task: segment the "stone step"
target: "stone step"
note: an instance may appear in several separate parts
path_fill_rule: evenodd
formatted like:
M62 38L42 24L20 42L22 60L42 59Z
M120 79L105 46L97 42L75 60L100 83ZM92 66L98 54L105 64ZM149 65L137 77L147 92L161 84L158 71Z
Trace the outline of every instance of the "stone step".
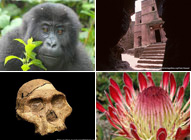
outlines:
M143 50L145 51L150 50L165 50L165 46L161 46L163 47L147 47Z
M164 58L164 56L162 56L158 55L160 56L141 56L140 59L150 59L159 60L163 60Z
M135 66L138 68L139 68L151 69L156 70L154 69L159 70L162 68L162 65L148 65L150 64L141 65L143 64L139 64Z
M164 46L165 48L166 44L164 43L159 43L155 44L152 44L146 47L155 47Z
M163 56L164 58L164 54L143 54L140 56Z
M143 50L143 54L164 54L165 51L163 50L150 50L152 51L148 50L150 51L145 50L144 52Z
M145 59L140 59L136 62L138 63L142 63L153 64L162 64L163 62L163 60L159 60Z
M137 60L137 65L136 67L141 69L142 68L148 70L161 70L164 57L165 49L165 43L158 43L156 44L152 44L146 47L143 52L138 61Z

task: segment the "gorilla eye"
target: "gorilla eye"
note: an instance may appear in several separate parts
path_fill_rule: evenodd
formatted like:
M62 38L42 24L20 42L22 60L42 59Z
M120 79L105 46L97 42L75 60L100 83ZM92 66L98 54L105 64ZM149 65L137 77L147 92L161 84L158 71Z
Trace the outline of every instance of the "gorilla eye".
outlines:
M56 32L60 35L64 34L63 33L63 29L60 29Z
M43 32L46 33L48 32L48 27L42 27Z

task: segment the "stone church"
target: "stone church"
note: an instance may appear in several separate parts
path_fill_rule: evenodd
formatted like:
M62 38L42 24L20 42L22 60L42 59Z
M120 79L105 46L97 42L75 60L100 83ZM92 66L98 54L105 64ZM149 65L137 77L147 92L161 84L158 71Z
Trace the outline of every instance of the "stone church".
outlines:
M163 23L162 19L160 18L159 17L157 11L156 4L154 0L145 0L143 1L142 2L142 11L137 12L135 16L134 36L134 47L144 46L156 43L165 42L166 42L165 32L164 31L162 27Z
M141 4L142 11L135 13L135 17L134 34L134 48L144 47L144 49L142 53L140 53L140 57L139 55L140 60L138 60L138 66L136 67L143 68L158 68L162 67L163 58L164 58L165 43L167 39L165 36L165 33L162 27L164 22L162 20L158 15L155 0L143 0Z

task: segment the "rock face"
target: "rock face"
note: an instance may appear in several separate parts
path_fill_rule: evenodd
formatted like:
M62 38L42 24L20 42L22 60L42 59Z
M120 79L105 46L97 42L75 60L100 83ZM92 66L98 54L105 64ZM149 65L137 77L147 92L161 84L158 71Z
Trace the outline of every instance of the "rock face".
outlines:
M130 20L130 16L134 13L135 4L135 0L111 0L113 1L107 0L103 0L105 1L97 1L96 5L98 10L96 12L97 17L96 28L97 28L96 35L96 65L96 69L99 70L117 70L126 69L132 70L127 62L123 62L120 57L115 58L117 57L113 56L113 54L121 53L121 48L119 47L115 48L120 39L127 31L129 27Z
M165 22L163 26L166 33L167 41L165 51L163 66L163 70L189 70L191 69L191 65L190 44L190 32L191 34L190 22L187 21L188 17L190 17L190 6L191 2L189 0L185 0L184 2L172 0L154 0L156 1L159 15L163 20Z
M128 49L132 49L134 45L134 26L135 22L133 21L131 21L130 24L129 28L125 35L121 38L117 45L123 48L126 53L128 50Z

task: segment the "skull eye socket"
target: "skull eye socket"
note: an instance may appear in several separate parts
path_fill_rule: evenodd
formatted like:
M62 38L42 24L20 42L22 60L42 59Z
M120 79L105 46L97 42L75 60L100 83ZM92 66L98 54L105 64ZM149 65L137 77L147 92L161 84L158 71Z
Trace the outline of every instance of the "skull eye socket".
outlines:
M57 95L53 96L53 97L51 101L51 103L53 107L62 108L64 106L65 102L65 96L63 95Z
M29 105L31 109L33 112L37 112L43 109L44 105L43 104L43 100L40 98L34 98L36 99L32 99L29 101Z

